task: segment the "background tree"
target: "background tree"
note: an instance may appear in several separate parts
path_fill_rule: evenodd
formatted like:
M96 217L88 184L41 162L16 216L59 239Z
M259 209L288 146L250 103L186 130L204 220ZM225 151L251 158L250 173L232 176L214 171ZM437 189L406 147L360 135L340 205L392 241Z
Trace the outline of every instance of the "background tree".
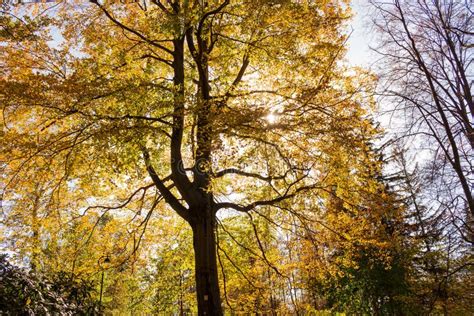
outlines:
M25 196L21 183L37 183L40 178L39 167L46 166L51 179L45 194L56 197L54 209L98 210L98 220L111 210L130 210L147 218L164 202L192 226L195 256L196 287L199 314L222 314L218 284L215 239L216 215L218 211L250 212L261 207L274 206L310 193L315 197L330 187L325 180L336 175L326 165L333 148L346 148L347 153L364 145L361 136L371 124L365 120L360 100L352 97L363 89L337 67L345 39L340 30L347 13L337 2L309 3L262 1L220 1L176 1L147 3L145 8L136 4L125 7L92 1L92 5L73 7L62 4L64 9L53 22L56 31L63 35L58 45L50 45L51 28L44 27L32 32L36 38L5 37L8 47L2 51L2 96L4 130L2 159L6 176L3 200L11 200L14 195ZM23 23L22 18L15 17L15 23Z
M405 220L407 238L405 242L412 255L409 273L410 288L413 292L411 298L415 303L413 309L423 313L469 313L469 307L463 304L464 298L472 295L472 291L460 292L462 282L469 283L472 272L472 225L473 203L472 164L474 151L473 142L472 51L473 19L472 10L468 2L419 0L415 1L371 1L375 10L374 25L379 32L380 46L376 49L381 58L378 68L383 84L381 91L394 123L390 126L393 138L400 138L395 147L393 156L395 163L389 173L399 169L398 175L394 175L394 186L403 199L407 209Z
M406 131L408 135L416 136L423 141L428 141L429 145L424 147L431 163L428 167L433 184L433 194L439 206L452 214L456 221L463 223L464 229L473 230L465 220L467 213L474 214L474 203L472 189L472 165L474 149L473 127L474 121L474 103L472 95L472 67L473 50L472 46L473 18L468 2L419 0L414 2L394 1L386 3L373 1L377 12L375 24L381 35L381 48L377 51L383 56L384 68L384 81L387 85L382 93L387 96L397 105L396 109L402 111L407 119Z
M400 149L397 144L394 154L391 158L392 162L390 170L398 172L389 176L393 187L396 191L407 211L404 216L403 245L405 252L407 279L410 294L404 300L409 308L410 313L417 314L439 313L444 314L451 313L468 314L472 312L471 304L466 304L466 300L473 292L464 285L472 283L472 252L460 233L459 228L453 224L452 217L432 203L430 196L431 192L424 187L433 185L425 177L425 173L410 162L415 160L410 150Z

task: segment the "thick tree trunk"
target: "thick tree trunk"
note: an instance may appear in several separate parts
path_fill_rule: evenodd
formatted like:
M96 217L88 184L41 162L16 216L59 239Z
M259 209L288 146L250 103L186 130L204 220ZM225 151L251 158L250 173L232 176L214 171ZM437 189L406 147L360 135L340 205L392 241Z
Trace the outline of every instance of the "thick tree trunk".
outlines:
M199 315L223 315L222 311L219 288L218 279L215 232L215 219L212 211L207 210L207 212L199 212L200 216L191 223L193 231L193 242L195 258L196 288Z

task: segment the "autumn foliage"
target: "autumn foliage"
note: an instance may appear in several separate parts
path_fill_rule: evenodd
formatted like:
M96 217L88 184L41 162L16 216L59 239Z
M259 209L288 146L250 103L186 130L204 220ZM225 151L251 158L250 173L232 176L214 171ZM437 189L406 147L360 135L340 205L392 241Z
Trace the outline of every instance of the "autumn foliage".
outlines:
M124 4L98 1L49 4L18 8L4 4L0 21L0 76L2 232L5 248L14 251L11 260L37 272L93 282L90 298L96 313L190 314L209 315L257 313L275 315L338 311L347 313L386 315L416 314L425 303L412 299L415 286L412 278L419 245L411 239L415 224L407 220L411 210L399 183L386 178L381 128L374 122L376 77L366 70L347 66L344 59L348 35L344 32L352 12L346 1L177 1L151 1Z

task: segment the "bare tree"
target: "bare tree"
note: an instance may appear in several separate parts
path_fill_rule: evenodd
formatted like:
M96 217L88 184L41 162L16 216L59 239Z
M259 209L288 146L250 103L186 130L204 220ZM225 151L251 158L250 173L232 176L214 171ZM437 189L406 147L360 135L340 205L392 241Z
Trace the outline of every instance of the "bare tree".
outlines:
M375 26L381 34L381 44L376 50L382 57L383 94L391 99L397 111L401 111L405 117L405 136L413 136L431 153L428 180L432 181L434 193L433 198L439 206L451 212L458 219L474 214L473 183L474 133L473 127L474 117L474 104L472 94L473 31L474 27L472 11L468 2L443 0L390 1L386 2L373 0L372 3L376 9Z

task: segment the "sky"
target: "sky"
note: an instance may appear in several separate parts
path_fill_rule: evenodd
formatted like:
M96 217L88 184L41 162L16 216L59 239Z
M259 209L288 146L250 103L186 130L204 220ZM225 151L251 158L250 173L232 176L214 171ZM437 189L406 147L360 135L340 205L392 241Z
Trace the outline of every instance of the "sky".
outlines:
M350 64L356 66L370 67L374 58L374 53L370 51L369 45L374 42L374 36L373 31L370 30L370 18L369 14L370 10L370 6L367 0L352 0L352 7L354 15L353 19L349 27L349 31L350 33L352 28L352 33L348 41L349 47L347 54L347 58Z
M380 57L375 52L370 49L370 46L374 47L377 41L375 32L371 27L371 6L368 0L352 0L351 6L354 14L353 18L349 25L349 33L352 28L352 33L348 41L349 46L346 57L348 63L352 66L360 66L369 69L377 74L376 62ZM399 115L393 116L391 111L392 105L389 100L382 98L377 98L377 106L378 110L374 114L374 119L380 124L384 131L386 137L381 140L382 143L392 137L396 137L397 134L404 130L404 117ZM421 144L415 144L411 143L410 147L417 148L416 152L413 152L411 158L413 167L416 163L423 164L430 156L429 150L423 152ZM386 170L390 173L390 168Z

